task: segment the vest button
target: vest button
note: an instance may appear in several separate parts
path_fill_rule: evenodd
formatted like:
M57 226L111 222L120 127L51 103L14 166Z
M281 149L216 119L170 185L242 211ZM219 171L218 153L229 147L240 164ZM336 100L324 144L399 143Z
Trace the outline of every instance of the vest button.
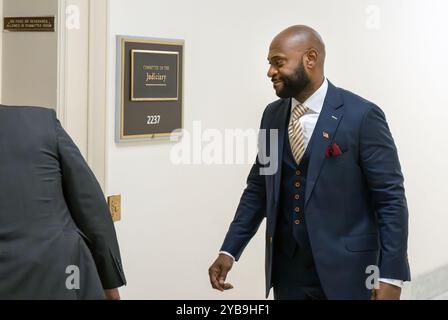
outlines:
M296 182L295 185L296 188L300 188L301 185L300 182Z
M301 212L300 211L300 207L295 207L294 211L297 213Z
M298 194L297 193L294 197L295 200L299 200L300 199L300 195Z
M301 175L301 171L299 170L297 170L296 173L297 176L300 176Z
M296 220L293 222L297 225L298 225L302 222L300 220Z

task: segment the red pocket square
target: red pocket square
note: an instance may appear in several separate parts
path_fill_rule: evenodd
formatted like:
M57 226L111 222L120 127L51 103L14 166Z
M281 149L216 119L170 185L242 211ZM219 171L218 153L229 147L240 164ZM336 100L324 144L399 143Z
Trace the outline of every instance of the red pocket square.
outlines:
M332 157L336 157L341 155L343 153L338 145L339 144L333 143L327 147L326 152L325 154L327 158Z

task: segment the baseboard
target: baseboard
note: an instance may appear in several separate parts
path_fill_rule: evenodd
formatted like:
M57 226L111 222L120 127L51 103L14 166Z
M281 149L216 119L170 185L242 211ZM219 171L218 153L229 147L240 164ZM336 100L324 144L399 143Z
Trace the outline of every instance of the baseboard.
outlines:
M402 300L428 300L432 299L445 298L446 294L448 291L448 264L431 272L423 274L414 278L411 282L405 282L402 293Z

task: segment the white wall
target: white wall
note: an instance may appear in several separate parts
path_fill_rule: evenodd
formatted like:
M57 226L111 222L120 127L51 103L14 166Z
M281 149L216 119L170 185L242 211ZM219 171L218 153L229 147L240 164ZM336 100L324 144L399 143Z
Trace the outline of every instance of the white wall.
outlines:
M57 32L3 32L2 77L2 103L14 105L36 105L56 108L57 100ZM57 15L58 7L58 0L3 0L3 14L8 17L21 16L38 16Z
M107 165L107 194L121 193L123 197L123 220L117 224L125 269L130 285L121 291L124 298L151 299L241 298L262 299L264 290L264 225L228 278L236 286L233 291L222 294L212 291L208 281L207 269L216 256L245 184L250 165L218 166L175 166L170 163L170 151L173 144L166 142L116 144L114 140L115 106L115 38L116 34L185 39L185 128L191 130L193 120L202 120L203 128L257 128L265 105L276 98L266 75L268 46L273 36L290 24L307 24L319 30L327 44L327 75L333 83L351 90L379 104L385 112L398 147L404 173L410 214L409 257L414 277L448 263L446 228L448 219L444 198L447 193L448 172L444 166L448 152L446 148L444 123L448 116L445 75L448 71L446 32L448 25L445 16L448 6L445 0L420 1L416 0L376 0L304 1L300 0L256 1L229 1L110 0L109 69L109 121ZM365 22L371 22L371 11L366 12L368 5L377 5L382 16L379 29L368 29Z

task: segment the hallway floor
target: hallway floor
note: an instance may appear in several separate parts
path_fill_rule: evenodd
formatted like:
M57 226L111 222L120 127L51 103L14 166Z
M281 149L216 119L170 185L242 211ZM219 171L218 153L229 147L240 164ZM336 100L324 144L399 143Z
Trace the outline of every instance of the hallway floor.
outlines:
M445 293L434 298L433 300L448 300L448 292L445 292Z

